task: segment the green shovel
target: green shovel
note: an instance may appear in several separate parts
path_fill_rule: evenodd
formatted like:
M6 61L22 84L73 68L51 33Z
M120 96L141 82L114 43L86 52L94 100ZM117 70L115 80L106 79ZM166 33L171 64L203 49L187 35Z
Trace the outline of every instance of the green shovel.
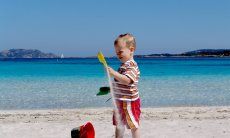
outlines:
M100 87L99 92L98 91L97 96L106 95L110 92L110 87Z

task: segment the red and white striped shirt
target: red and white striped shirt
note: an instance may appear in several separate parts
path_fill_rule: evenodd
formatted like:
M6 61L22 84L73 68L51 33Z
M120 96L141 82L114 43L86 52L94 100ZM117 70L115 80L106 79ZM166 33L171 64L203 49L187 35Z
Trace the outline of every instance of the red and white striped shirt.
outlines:
M140 79L140 71L139 71L137 63L132 59L133 60L129 60L124 63L122 63L118 70L119 73L125 75L129 78L131 79L131 83L127 85L122 83L115 79L114 78L113 86L115 99L123 101L134 101L138 99L139 97L138 86L137 88L139 77Z

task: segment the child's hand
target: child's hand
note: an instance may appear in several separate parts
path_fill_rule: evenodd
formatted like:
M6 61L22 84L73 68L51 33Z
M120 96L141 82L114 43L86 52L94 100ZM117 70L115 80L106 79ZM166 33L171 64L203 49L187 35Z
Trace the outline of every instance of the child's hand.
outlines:
M108 66L107 68L110 75L113 76L114 76L114 75L116 71L112 69L112 68Z
M107 67L109 74L112 76L118 81L126 85L130 84L132 81L132 80L125 75L121 74L118 72L114 70L110 67Z

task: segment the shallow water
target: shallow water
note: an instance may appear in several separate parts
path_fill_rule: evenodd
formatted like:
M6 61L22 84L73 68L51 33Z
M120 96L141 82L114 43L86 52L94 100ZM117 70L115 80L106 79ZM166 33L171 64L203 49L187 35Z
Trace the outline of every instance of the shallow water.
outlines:
M110 95L98 97L95 96L100 86L108 86L106 75L102 66L97 59L91 58L86 58L84 59L22 59L0 60L0 109L29 109L72 108L95 107L104 107L111 106L111 102L104 103L109 97ZM152 59L136 59L141 72L141 77L139 83L139 89L143 107L181 106L207 106L230 105L230 58L154 58ZM120 62L116 59L108 59L108 64L115 69L119 67Z

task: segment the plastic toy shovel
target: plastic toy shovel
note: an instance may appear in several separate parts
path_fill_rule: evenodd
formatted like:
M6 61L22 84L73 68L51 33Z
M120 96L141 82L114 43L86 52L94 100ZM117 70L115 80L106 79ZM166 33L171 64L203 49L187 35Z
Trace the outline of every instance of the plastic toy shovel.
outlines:
M110 92L110 88L108 87L100 87L99 92L98 91L97 96L106 95Z

